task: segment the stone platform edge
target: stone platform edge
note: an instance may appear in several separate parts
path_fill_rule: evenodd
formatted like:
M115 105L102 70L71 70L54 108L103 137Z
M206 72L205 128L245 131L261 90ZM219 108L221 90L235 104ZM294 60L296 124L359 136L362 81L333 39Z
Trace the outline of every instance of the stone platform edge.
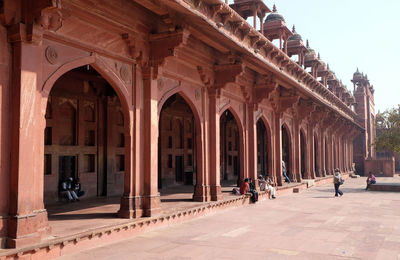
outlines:
M232 208L251 203L250 199L250 195L242 195L232 198L216 202L209 202L208 204L183 210L173 213L142 219L133 219L122 224L112 225L63 237L47 240L27 247L16 249L4 249L0 254L0 260L16 259L20 258L27 259L50 259L73 253L77 251L117 242L151 230L185 222L193 219L215 213L218 210ZM277 195L283 195L291 193L294 188L301 190L307 189L307 184L303 183L296 183L292 185L277 187ZM332 182L332 176L320 178L314 182L319 185L326 184L328 180ZM268 200L268 192L262 191L259 194L259 200Z

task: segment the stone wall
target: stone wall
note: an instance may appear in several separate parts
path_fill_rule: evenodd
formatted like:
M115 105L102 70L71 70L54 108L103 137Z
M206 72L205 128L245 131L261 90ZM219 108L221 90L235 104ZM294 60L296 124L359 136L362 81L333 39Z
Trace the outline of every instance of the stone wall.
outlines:
M368 175L369 171L376 175L381 175L382 173L384 177L394 177L395 173L395 159L393 156L392 158L384 159L386 158L380 159L366 159L364 165L365 171L365 175Z

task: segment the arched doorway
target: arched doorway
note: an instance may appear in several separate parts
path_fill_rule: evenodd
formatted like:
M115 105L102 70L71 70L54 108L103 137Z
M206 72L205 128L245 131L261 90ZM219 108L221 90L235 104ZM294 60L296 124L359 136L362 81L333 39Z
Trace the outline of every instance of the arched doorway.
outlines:
M235 184L239 183L240 179L240 145L239 130L237 122L233 114L227 109L220 117L220 174L221 186L225 186L236 183Z
M268 176L272 176L270 158L271 151L270 136L266 127L262 119L257 120L257 176L259 175Z
M306 179L306 157L307 159L306 147L305 136L302 130L300 130L300 140L301 164L301 173L302 179Z
M316 176L319 177L320 177L319 174L319 170L318 153L319 155L318 148L318 140L316 135L314 135L314 142L313 146L314 144L313 150L314 148L314 154L313 152L314 158L314 171Z
M158 170L158 187L162 195L168 193L175 193L181 191L192 193L195 182L196 174L196 159L195 122L193 112L189 105L180 94L174 94L166 100L160 112L159 129ZM187 189L182 186L186 185Z
M285 164L286 168L286 173L289 179L291 179L291 174L290 152L291 146L290 142L290 138L288 130L286 125L282 125L281 129L282 131L282 160Z
M44 158L44 200L46 205L51 205L63 200L64 196L60 194L61 183L68 178L79 179L85 194L81 199L92 199L103 196L111 197L116 196L117 202L123 193L125 168L125 131L124 112L120 101L112 86L94 69L88 65L71 70L57 79L49 94L45 117L46 118Z

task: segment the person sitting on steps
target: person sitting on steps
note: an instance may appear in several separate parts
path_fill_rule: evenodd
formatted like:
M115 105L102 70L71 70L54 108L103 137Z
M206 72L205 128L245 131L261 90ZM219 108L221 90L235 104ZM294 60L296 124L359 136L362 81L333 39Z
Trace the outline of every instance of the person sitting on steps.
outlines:
M367 183L366 190L368 190L371 184L376 184L376 177L371 173L373 172L369 172L369 176L368 176L366 181Z
M266 181L262 175L259 175L258 179L260 184L260 190L263 191L267 191L269 196L269 200L270 199L272 195L272 199L275 199L276 191L277 190L273 187L273 183L271 179L271 178L268 177Z
M74 178L70 177L61 182L60 187L60 194L68 199L68 202L79 201L79 199L77 195L72 187L72 183L73 179Z
M82 197L85 193L86 192L82 190L82 186L80 182L80 178L78 177L72 181L72 186L75 192L78 197Z

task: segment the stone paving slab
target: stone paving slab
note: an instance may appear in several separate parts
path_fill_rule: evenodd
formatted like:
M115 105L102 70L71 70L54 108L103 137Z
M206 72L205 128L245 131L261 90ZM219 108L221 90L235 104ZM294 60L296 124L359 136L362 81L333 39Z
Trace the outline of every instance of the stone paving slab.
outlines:
M365 178L348 179L342 187L345 196L337 198L333 197L333 184L313 187L298 194L282 196L275 200L264 201L254 205L249 205L219 212L184 223L148 232L120 242L82 251L58 258L62 260L71 259L206 259L325 259L400 259L400 197L399 193L365 191ZM400 182L400 177L388 178L392 182Z

